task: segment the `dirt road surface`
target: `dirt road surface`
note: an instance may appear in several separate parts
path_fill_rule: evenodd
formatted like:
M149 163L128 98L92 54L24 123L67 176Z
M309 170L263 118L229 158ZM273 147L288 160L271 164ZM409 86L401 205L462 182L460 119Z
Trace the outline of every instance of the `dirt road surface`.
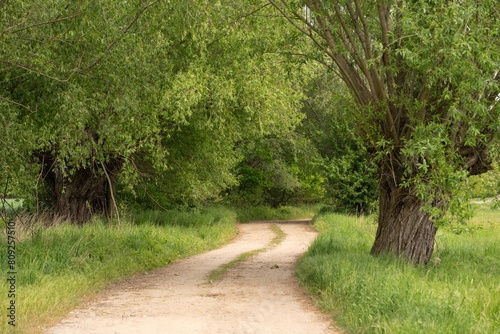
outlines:
M107 290L95 300L74 311L56 326L47 330L47 334L142 333L243 333L275 334L280 333L340 333L333 328L329 317L320 313L300 288L294 274L294 265L316 236L306 221L274 222L286 234L280 243L272 242L276 235L271 228L273 222L260 222L240 224L238 237L231 243L219 249L185 259L168 266L136 276ZM206 277L213 271L244 253L259 249L263 250L230 268L221 278L210 282Z

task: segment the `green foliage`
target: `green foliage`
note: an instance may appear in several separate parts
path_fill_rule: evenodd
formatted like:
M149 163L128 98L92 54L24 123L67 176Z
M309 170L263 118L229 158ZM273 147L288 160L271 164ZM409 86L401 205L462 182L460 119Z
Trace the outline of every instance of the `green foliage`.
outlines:
M476 176L473 176L468 179L468 187L471 193L471 197L476 198L480 198L484 199L488 197L497 197L500 193L500 172L496 164L494 169L484 174Z
M209 208L196 212L148 212L138 213L130 220L118 225L100 220L96 220L82 227L66 224L48 227L39 225L29 226L18 223L16 227L17 285L18 294L16 298L18 331L27 333L55 317L65 314L85 296L96 293L107 285L135 273L163 266L178 259L217 247L226 242L235 234L236 215L230 210L222 208ZM1 243L0 262L6 264L6 238L2 237ZM7 322L1 321L0 331L8 333ZM1 280L0 289L7 291L7 281Z
M5 112L0 117L0 122L6 135L0 146L0 183L8 185L8 191L28 199L37 196L50 171L63 174L67 183L71 183L71 177L86 169L97 175L104 174L100 164L120 161L119 176L121 194L133 199L136 194L141 201L149 200L142 183L161 189L155 193L166 206L182 203L191 205L215 198L223 190L235 185L237 180L232 171L242 157L238 143L270 135L275 136L290 133L300 120L300 90L296 89L300 72L293 63L284 65L287 56L273 51L286 51L297 33L285 26L282 18L269 16L269 8L258 1L231 2L227 1L196 1L152 2L130 1L118 3L89 0L77 3L60 0L50 0L42 5L29 1L2 3L0 62L1 70L0 105ZM40 174L40 169L47 157L53 160Z
M442 229L437 236L438 253L431 267L416 266L386 257L373 258L368 254L376 227L371 217L357 217L334 214L322 214L315 217L315 225L321 233L298 266L298 275L303 284L318 297L318 303L325 310L333 313L336 322L348 332L359 333L455 333L459 332L492 333L500 330L498 311L500 306L499 285L500 274L498 259L500 222L497 214L491 216L491 210L484 207L467 233L458 235L451 229Z
M403 179L403 187L413 187L417 196L425 202L424 209L432 215L435 222L440 224L448 208L453 208L452 212L460 221L469 218L470 214L464 206L469 199L460 185L464 184L468 175L467 171L459 167L460 162L449 153L450 141L446 128L443 124L431 123L423 125L417 125L410 139L406 141L406 145L401 151L406 158L405 167L405 175ZM436 205L437 200L448 204L441 206Z
M350 213L371 213L375 208L378 195L376 168L360 138L353 130L356 126L356 114L359 108L354 105L345 88L334 74L322 67L318 67L311 63L312 77L306 89L307 98L305 102L304 110L307 116L302 123L299 131L309 138L314 148L320 157L317 161L324 179L325 197L323 201L336 207L336 211Z
M282 138L268 137L263 140L250 142L243 150L246 158L236 167L236 173L239 178L239 185L229 196L230 200L237 203L260 205L264 204L276 207L293 203L306 203L321 200L323 196L323 180L318 163L319 158L308 139L297 134L292 134L288 137Z
M378 193L377 188L375 167L368 160L362 149L359 151L352 151L340 157L334 158L325 163L325 167L327 178L328 195L331 196L326 200L330 203L340 212L351 214L368 214L376 211L377 197Z

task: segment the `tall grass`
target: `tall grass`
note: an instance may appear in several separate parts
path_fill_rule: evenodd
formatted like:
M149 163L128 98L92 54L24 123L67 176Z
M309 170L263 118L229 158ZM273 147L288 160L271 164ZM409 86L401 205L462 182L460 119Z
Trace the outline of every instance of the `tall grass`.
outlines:
M18 237L16 259L17 278L16 285L17 324L16 333L36 333L41 325L68 312L85 296L94 294L111 282L115 282L129 275L165 265L178 259L216 247L228 241L236 232L236 214L231 210L220 208L211 208L198 211L184 212L176 211L164 213L155 212L141 213L131 216L128 222L123 222L119 225L97 220L82 227L68 224L47 227L35 226L28 229L20 225L15 229ZM5 269L7 263L6 239L4 235L0 244L0 262ZM1 314L0 333L8 333L14 329L7 324L6 311ZM8 289L6 279L1 279L0 284L0 293L6 297ZM2 297L1 309L6 310L8 300Z
M493 213L482 206L469 228L456 230L449 228L439 229L437 237L438 249L433 256L440 258L426 267L418 267L386 257L373 257L368 254L375 235L375 226L373 218L360 218L334 214L327 214L316 217L315 224L321 233L299 265L297 271L300 281L316 296L319 306L333 314L335 321L349 333L500 333L500 212Z

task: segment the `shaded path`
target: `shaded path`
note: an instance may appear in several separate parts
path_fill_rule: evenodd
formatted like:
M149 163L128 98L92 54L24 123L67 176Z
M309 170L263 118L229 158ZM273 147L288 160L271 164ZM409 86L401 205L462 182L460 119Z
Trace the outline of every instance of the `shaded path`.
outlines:
M67 319L46 332L51 334L132 333L248 333L335 333L330 327L329 317L319 313L299 287L294 274L294 263L306 250L316 235L305 221L288 221L275 224L286 234L282 242L275 246L269 245L276 235L271 229L271 222L258 222L239 225L240 233L234 242L219 249L186 259L142 275L137 275L123 283L114 286L84 308L73 311ZM216 282L207 282L207 275L220 266L233 260L243 253L263 248L267 249L232 267Z

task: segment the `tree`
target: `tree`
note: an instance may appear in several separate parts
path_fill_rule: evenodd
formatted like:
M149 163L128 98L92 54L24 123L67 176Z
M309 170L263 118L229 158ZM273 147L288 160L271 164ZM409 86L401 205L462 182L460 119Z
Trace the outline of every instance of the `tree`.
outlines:
M321 160L315 148L308 138L297 132L287 136L275 137L266 137L259 140L253 140L247 143L243 149L244 157L236 168L235 172L239 180L237 187L231 190L229 198L233 203L260 205L264 204L275 208L284 205L295 203L306 203L317 202L323 199L323 176L319 167Z
M162 145L169 148L165 162L169 165L164 169L150 169L147 163L136 164L140 172L149 176L144 188L137 191L138 200L149 206L195 205L210 200L218 200L225 189L236 186L238 180L233 168L244 158L244 144L269 136L284 136L291 133L300 120L300 91L294 88L299 72L296 65L283 66L285 55L275 52L276 49L286 49L292 35L298 34L284 25L281 17L269 17L270 6L257 1L241 1L237 2L207 2L188 9L194 20L191 27L185 27L187 35L176 50L179 54L176 67L164 81L165 90L160 100L160 107L174 114L167 119L176 126L162 141ZM154 201L149 197L156 195ZM169 28L165 26L165 35Z
M147 44L144 39L136 38L132 31L141 15L156 3L124 2L116 5L111 2L81 1L77 3L55 0L46 2L42 5L32 1L3 2L2 39L1 72L2 90L0 94L3 100L10 105L8 127L17 128L26 145L13 147L14 154L22 157L18 165L21 169L37 170L38 179L34 182L35 194L46 189L56 215L80 222L86 222L95 214L110 214L115 211L114 190L118 173L127 160L139 147L154 149L159 133L158 120L159 113L151 113L151 96L144 93L152 84L139 75L139 66L134 60L148 55L141 46ZM134 53L130 53L130 45L134 41L138 47ZM152 65L142 73L152 73ZM28 186L23 196L34 188Z
M500 68L500 15L497 2L492 0L473 1L469 0L403 1L379 0L375 2L362 0L346 1L335 0L286 1L268 1L299 30L310 38L324 56L320 60L333 68L347 87L359 107L356 130L362 138L366 146L376 159L379 183L379 213L376 237L371 253L375 255L389 253L417 264L427 264L433 252L435 235L440 222L449 208L455 206L452 202L463 198L455 195L460 183L469 175L481 174L491 168L491 149L498 140L500 125Z

